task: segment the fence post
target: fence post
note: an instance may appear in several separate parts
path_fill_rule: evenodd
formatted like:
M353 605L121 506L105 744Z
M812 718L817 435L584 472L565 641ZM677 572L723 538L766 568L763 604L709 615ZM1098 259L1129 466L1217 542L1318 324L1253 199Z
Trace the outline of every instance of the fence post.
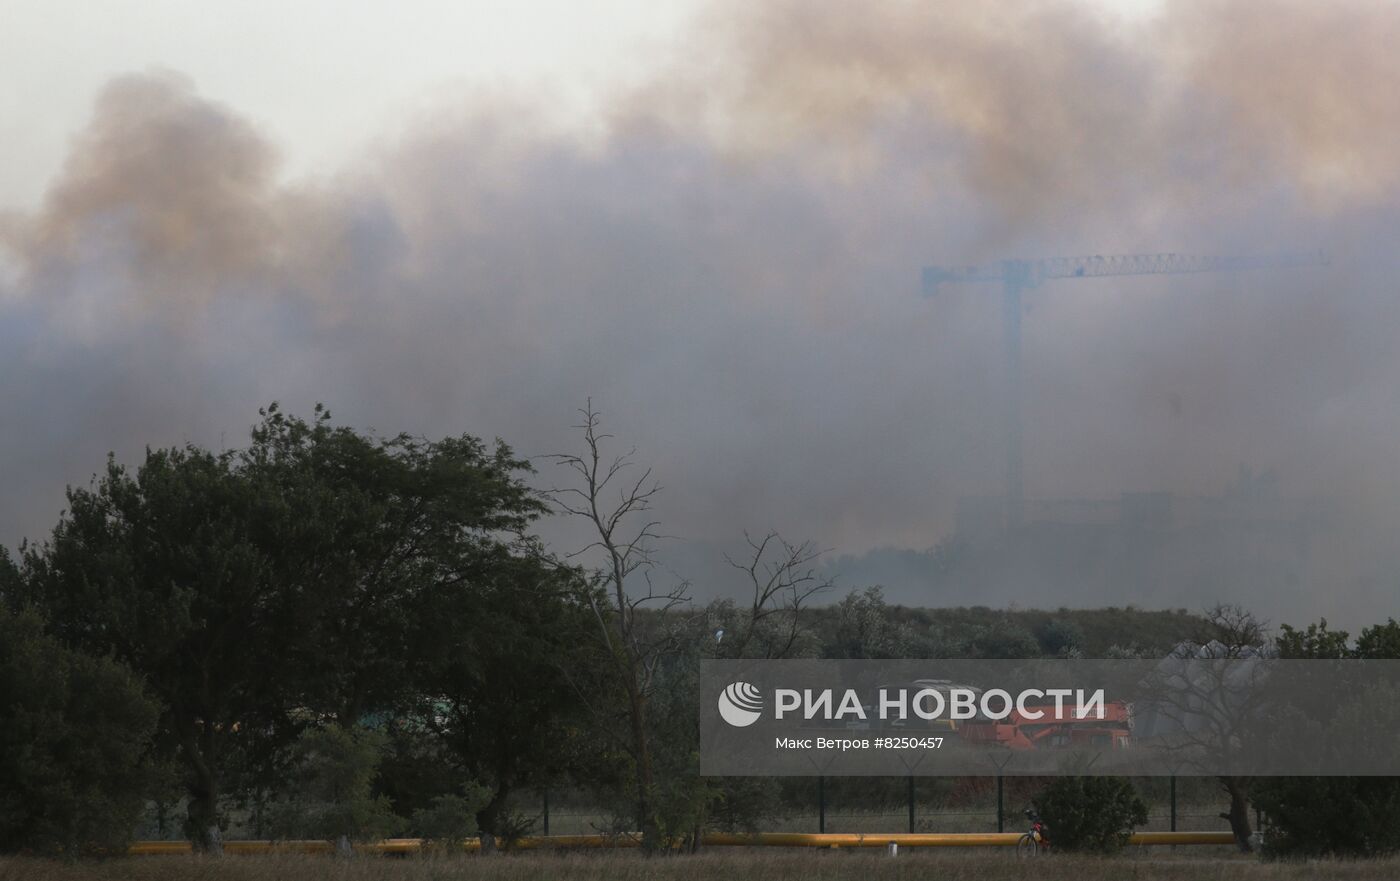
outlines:
M1177 831L1177 779L1174 773L1170 778L1170 830L1174 832Z
M912 835L916 830L916 802L915 779L911 773L908 778L908 832Z
M996 777L997 809L997 832L1000 833L1004 832L1004 795L1003 776L999 772Z
M543 836L550 836L550 815L549 790L546 786L542 792L542 807L543 829Z
M819 810L819 834L825 834L826 818L826 809L825 780L824 776L819 776L817 781Z

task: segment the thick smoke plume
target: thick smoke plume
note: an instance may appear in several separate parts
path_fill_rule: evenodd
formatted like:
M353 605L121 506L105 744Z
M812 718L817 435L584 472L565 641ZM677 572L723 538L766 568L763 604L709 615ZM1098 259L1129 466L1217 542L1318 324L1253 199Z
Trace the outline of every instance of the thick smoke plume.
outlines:
M390 147L308 181L285 181L268 137L174 73L128 75L108 85L42 206L0 219L7 272L0 293L0 404L9 416L0 441L0 541L43 536L61 507L63 485L84 482L110 450L131 461L147 443L239 444L259 404L327 402L340 419L385 431L501 435L529 456L567 447L575 410L589 395L664 480L667 529L686 538L673 556L706 596L725 590L700 563L748 529L776 528L852 555L879 547L929 548L949 535L958 496L1000 492L1000 320L995 290L974 287L918 298L920 266L1078 253L1328 251L1328 269L1054 283L1030 294L1025 322L1027 494L1110 497L1128 489L1218 495L1242 465L1276 470L1284 494L1328 497L1337 514L1327 539L1287 597L1264 581L1231 584L1227 596L1160 596L1129 583L1107 600L1151 606L1238 600L1277 620L1320 613L1358 622L1389 612L1396 569L1390 534L1400 523L1400 480L1391 440L1400 434L1400 360L1394 231L1400 218L1399 7L1362 3L1176 2L1147 22L1125 26L1074 3L852 5L847 3L719 4L699 22L675 65L611 103L602 141L541 134L536 107L464 98ZM919 604L1104 602L1069 585L1007 584L988 596L919 591L912 580L895 598Z

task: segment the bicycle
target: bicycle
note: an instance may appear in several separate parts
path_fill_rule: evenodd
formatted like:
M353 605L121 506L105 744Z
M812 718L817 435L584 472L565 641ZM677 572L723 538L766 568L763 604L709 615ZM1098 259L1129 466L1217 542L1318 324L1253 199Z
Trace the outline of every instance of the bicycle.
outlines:
M1024 814L1031 823L1031 829L1021 836L1017 843L1017 851L1018 857L1027 858L1050 853L1050 842L1048 834L1048 827L1033 809L1025 809Z

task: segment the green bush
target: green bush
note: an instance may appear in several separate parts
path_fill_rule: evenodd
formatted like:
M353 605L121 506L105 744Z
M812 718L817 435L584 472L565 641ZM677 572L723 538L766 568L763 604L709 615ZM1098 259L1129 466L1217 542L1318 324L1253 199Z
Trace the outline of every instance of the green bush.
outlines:
M43 622L36 614L10 612L0 604L0 852L29 851L42 854L70 856L119 850L130 840L154 776L149 759L151 737L158 720L158 709L130 670L113 661L74 653L43 632Z
M427 807L415 811L412 818L412 827L417 834L431 844L442 849L454 848L478 832L476 815L490 799L490 793L483 787L469 783L462 795L452 794L436 796Z
M1126 844L1134 828L1147 822L1147 807L1127 780L1114 777L1063 777L1055 780L1033 799L1036 809L1049 828L1049 839L1056 850L1108 853L1117 852Z
M1050 619L1041 627L1036 635L1043 653L1050 656L1056 656L1073 649L1081 649L1085 642L1084 634L1082 628L1072 620L1057 617Z
M1287 777L1259 779L1255 782L1252 793L1255 803L1265 814L1264 855L1273 858L1302 858L1325 857L1359 858L1374 857L1400 852L1400 777Z
M287 793L272 810L272 825L282 838L311 837L334 841L342 852L348 849L349 842L375 840L385 837L400 829L403 822L393 813L387 796L373 796L372 788L387 739L380 732L331 725L305 732L296 744L296 763Z

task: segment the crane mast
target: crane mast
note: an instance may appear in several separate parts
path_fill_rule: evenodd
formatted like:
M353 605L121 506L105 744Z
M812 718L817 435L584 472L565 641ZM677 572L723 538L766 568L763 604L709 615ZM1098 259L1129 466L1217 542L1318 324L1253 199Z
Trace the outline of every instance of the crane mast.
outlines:
M1169 253L1127 255L1062 257L1006 260L979 266L925 267L921 273L924 296L933 296L944 284L1000 283L1002 287L1003 328L1006 381L1004 408L1006 444L1006 496L1005 523L1009 530L1020 525L1024 509L1022 442L1022 293L1049 280L1083 278L1245 271L1263 269L1326 265L1328 259L1321 252L1264 256L1206 256Z

